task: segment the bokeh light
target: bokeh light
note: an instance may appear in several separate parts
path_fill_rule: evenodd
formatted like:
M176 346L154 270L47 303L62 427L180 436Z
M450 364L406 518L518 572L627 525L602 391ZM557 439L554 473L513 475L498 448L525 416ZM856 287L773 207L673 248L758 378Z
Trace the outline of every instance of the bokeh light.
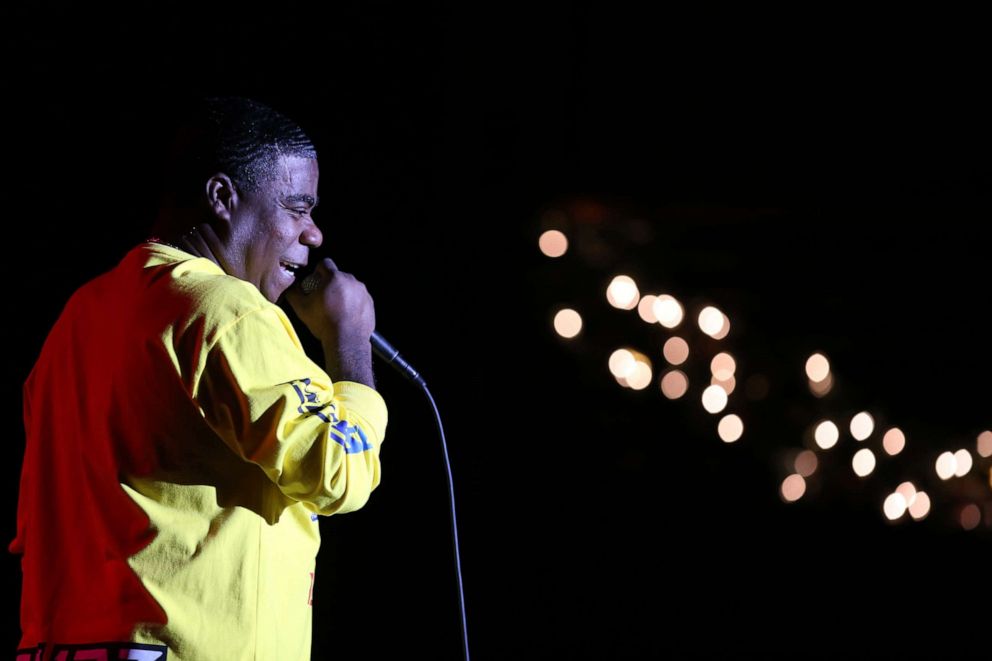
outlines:
M911 508L915 500L917 492L915 486L912 482L907 481L902 483L897 487L896 492L901 494L906 502L908 507Z
M633 309L637 306L639 298L639 292L636 284L631 277L624 275L617 275L611 282L607 288L607 301L614 307L628 310Z
M721 352L714 356L710 365L711 372L714 378L718 381L726 381L730 379L735 375L736 363L734 359L729 353Z
M656 297L654 304L654 314L660 324L665 327L671 329L677 327L682 321L684 317L684 309L677 299L667 294L663 294Z
M560 230L547 230L539 236L539 248L544 255L554 258L562 256L566 253L568 246L568 242L566 237Z
M728 414L721 419L718 425L718 433L721 439L727 443L731 443L740 439L743 433L743 423L740 417L735 414Z
M629 388L636 390L641 390L647 387L651 383L653 376L652 368L649 362L645 360L638 360L632 372L625 377Z
M905 448L905 435L900 429L895 427L888 430L883 437L883 448L888 454L893 456L898 454Z
M633 371L637 362L633 354L630 350L621 348L613 352L610 357L608 365L611 373L617 378L624 377Z
M654 304L657 299L657 297L653 295L644 295L640 300L637 306L638 313L641 319L648 323L657 323L658 319L654 311Z
M791 474L783 480L780 490L782 498L787 502L794 502L804 495L806 488L805 478L798 474Z
M858 476L863 477L867 476L874 470L876 463L875 457L870 449L864 448L855 453L852 459L852 467L854 471Z
M874 421L871 415L866 412L860 412L853 417L850 424L850 430L851 434L856 440L861 441L865 440L871 435L874 430Z
M724 339L728 335L730 331L730 322L729 317L722 313L722 324L719 329L716 333L712 334L713 339L720 340Z
M826 420L818 424L814 433L814 439L817 445L823 449L829 449L835 445L839 438L839 430L834 422Z
M976 444L977 453L982 457L986 458L992 456L992 431L983 431L978 435Z
M701 331L706 334L712 336L716 335L722 330L724 322L724 314L718 309L711 306L706 306L700 313L698 317L698 324Z
M970 453L965 449L961 449L954 453L955 465L954 475L957 477L961 477L967 474L971 469L973 464L973 460Z
M802 450L797 456L794 463L794 468L797 473L804 477L810 477L816 471L818 464L818 459L816 453L811 450Z
M704 409L711 414L719 413L726 407L728 400L726 391L720 385L710 385L704 390L701 398Z
M660 386L663 394L666 398L673 400L678 399L684 396L688 390L688 379L685 373L679 370L670 370L662 377Z
M811 356L807 360L805 368L808 379L814 382L823 382L830 374L830 368L828 359L822 354L816 353Z
M689 344L682 338L677 336L673 336L666 341L663 347L663 355L668 362L673 365L679 365L683 363L688 359L689 353Z
M573 338L581 331L582 325L582 319L579 313L572 309L566 308L561 310L555 315L553 323L555 329L558 334L565 338Z
M767 447L758 418L746 408L728 414L740 402L728 403L739 377L743 395L752 401L768 396L768 378L746 374L759 365L744 353L722 351L709 359L710 380L703 370L713 345L693 334L692 314L697 313L698 330L712 338L727 337L731 319L715 306L698 307L690 302L687 308L671 295L641 295L636 282L629 275L616 275L606 289L610 305L624 310L635 310L643 321L672 329L688 319L686 330L664 340L659 387L666 399L679 399L690 393L688 372L694 374L692 397L700 396L704 409L718 418L716 429L722 442L732 445L743 437L744 426L740 414L750 415L748 446ZM877 488L894 475L911 476L923 486L933 479L926 466L938 453L929 454L913 467L900 460L879 463L879 457L906 454L907 435L897 427L887 428L884 409L864 400L880 418L877 422L869 411L861 411L848 420L851 438L872 443L854 444L852 457L845 446L820 468L820 452L837 446L847 414L836 409L847 406L839 400L795 402L789 399L802 384L781 380L776 370L776 405L787 401L789 423L806 416L806 424L813 422L813 446L806 429L804 439L808 449L787 454L792 463L780 487L781 497L789 503L803 498L808 488L807 481L820 471L813 494L819 490L820 480L838 479L850 485L850 474L843 478L843 466L835 463L849 459L854 473L864 479L880 469L873 487ZM981 474L982 494L976 493L972 479L947 485L954 496L945 503L940 490L934 493L942 523L955 523L955 515L963 528L970 530L981 525L986 508L992 526L992 507L988 507L988 488L992 483L992 429L985 429L976 435L966 434L967 448L941 453L933 465L940 480L967 477L972 470ZM622 386L643 391L653 384L655 366L643 354L627 348L614 351L609 360L610 371ZM909 513L916 521L928 517L933 504L928 494L917 490L915 483L905 480L883 501L884 516L893 521ZM812 353L805 362L804 369L810 391L818 398L838 389L842 397L857 396L858 388L849 388L844 376L833 374L830 360L822 353ZM553 328L560 337L572 340L584 331L584 315L571 308L561 308L554 313ZM539 236L539 247L544 255L554 258L562 256L572 247L563 231L549 230ZM737 359L744 360L744 375L737 375ZM809 416L810 409L818 415L835 417L836 421ZM914 455L929 443L910 447ZM657 361L657 345L652 343L652 358ZM800 356L793 355L793 376ZM875 445L876 422L880 443ZM974 502L960 502L963 496ZM834 485L824 482L824 490ZM835 378L842 379L837 389Z
M943 480L947 480L954 476L956 469L956 460L954 454L950 452L944 452L936 459L935 468L938 477Z
M928 494L922 491L917 491L913 501L909 508L910 514L914 520L921 520L927 516L931 507L931 502Z
M960 523L963 529L967 530L971 530L977 527L981 521L981 511L977 504L972 503L962 507L960 514Z
M906 511L907 507L905 499L900 493L896 492L889 495L884 501L883 508L885 515L889 520L896 520L901 517Z
M834 385L834 380L832 374L828 374L826 378L822 381L817 382L809 380L808 385L811 392L816 397L821 398L830 393Z
M736 385L736 380L732 375L729 379L725 380L720 380L715 377L711 378L711 385L719 385L725 391L728 396L734 392Z

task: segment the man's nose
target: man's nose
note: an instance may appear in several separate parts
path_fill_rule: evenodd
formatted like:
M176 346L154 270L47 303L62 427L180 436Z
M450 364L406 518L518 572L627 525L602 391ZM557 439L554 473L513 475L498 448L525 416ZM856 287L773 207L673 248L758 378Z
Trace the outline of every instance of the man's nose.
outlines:
M323 238L322 233L316 224L312 219L309 219L308 225L303 232L300 239L301 243L316 248L322 244Z

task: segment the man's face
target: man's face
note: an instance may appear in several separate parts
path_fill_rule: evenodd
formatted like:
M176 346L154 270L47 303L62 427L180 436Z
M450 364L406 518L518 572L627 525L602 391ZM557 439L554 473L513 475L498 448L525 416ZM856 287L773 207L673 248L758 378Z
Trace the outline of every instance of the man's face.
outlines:
M318 166L316 160L293 156L279 157L272 177L267 181L262 182L256 191L238 190L238 204L231 214L231 233L228 273L254 284L269 301L275 303L296 278L294 272L308 263L310 248L317 248L322 242L322 235L311 217L311 212L317 202Z

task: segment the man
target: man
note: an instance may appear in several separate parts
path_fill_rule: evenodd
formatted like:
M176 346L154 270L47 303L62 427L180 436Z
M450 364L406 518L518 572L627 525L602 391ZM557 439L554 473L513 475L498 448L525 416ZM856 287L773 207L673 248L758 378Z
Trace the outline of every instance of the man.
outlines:
M387 422L386 405L374 388L370 339L375 323L374 304L364 285L326 259L316 266L320 284L306 295L294 283L323 236L310 215L317 203L318 164L313 146L297 125L269 108L243 98L208 99L198 120L179 133L167 177L167 195L150 239L131 249L118 266L83 286L69 300L24 386L25 453L19 497L17 534L10 551L23 554L21 659L309 659L312 591L319 534L316 517L360 509L380 482L379 452ZM275 303L284 297L324 348L325 370L309 359L284 311Z

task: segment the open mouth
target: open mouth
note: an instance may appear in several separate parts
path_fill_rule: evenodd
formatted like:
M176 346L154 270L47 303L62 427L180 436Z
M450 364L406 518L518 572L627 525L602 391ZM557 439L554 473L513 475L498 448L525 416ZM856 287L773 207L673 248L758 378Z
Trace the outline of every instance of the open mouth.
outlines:
M283 270L292 277L295 278L297 273L302 266L299 264L294 263L285 261L280 261L280 265Z

